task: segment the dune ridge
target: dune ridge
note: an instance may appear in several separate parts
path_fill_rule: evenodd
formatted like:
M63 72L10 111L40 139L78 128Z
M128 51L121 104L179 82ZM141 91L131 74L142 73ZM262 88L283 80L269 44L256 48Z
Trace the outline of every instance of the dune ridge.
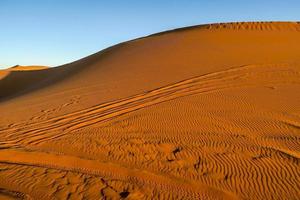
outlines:
M0 161L0 198L13 199L204 199L298 199L300 190L300 103L300 44L299 22L250 22L245 23L223 23L183 28L156 34L119 44L77 61L54 68L33 67L29 68L19 66L0 71Z
M220 23L208 25L205 26L209 29L225 29L244 30L253 30L272 31L300 31L300 23L298 22L240 22L236 23Z

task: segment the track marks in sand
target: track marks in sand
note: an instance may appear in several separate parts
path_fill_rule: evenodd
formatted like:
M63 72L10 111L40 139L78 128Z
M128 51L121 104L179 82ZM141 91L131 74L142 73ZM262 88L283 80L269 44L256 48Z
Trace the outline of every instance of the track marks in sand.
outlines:
M11 198L11 200L16 199L29 199L31 198L27 195L20 192L13 191L1 188L0 189L0 199L10 200Z
M75 143L77 148L81 146L80 141L83 141L83 134L85 139L83 148L79 148L75 154L79 154L84 150L88 150L82 155L90 155L93 157L116 163L129 168L138 168L142 170L146 169L156 174L166 174L174 179L184 179L196 181L216 188L225 191L230 191L246 199L250 197L257 199L275 199L283 195L292 199L297 196L297 191L300 187L298 182L299 176L299 163L289 155L283 153L277 149L268 147L264 147L247 138L236 138L228 134L215 133L215 135L207 133L192 134L188 128L186 134L182 129L177 132L172 132L169 134L155 131L148 133L135 133L123 131L121 125L114 124L112 130L100 128L98 132L91 132L86 131L81 134L76 134L76 142L71 140L71 136L63 139L69 143ZM145 122L139 125L146 125L148 120L142 120ZM139 123L134 120L133 124Z
M33 123L40 120L47 120L52 114L62 110L63 109L69 106L71 106L75 104L78 104L80 100L80 95L75 95L77 96L72 97L69 101L55 108L51 109L40 110L41 114L38 115L33 117L30 119L30 123Z
M231 199L235 197L229 194L195 182L190 182L187 180L175 179L171 179L166 176L150 173L146 171L138 171L140 170L126 168L109 163L105 163L94 160L89 160L71 156L57 155L38 152L26 152L10 150L0 151L0 162L4 164L20 165L26 167L32 167L34 171L37 168L44 168L46 171L50 169L58 170L65 173L78 173L80 178L85 175L101 177L102 184L104 185L101 190L101 195L115 196L123 197L134 196L138 199L144 196L142 191L148 190L152 193L156 193L149 196L155 196L159 195L154 191L159 191L162 195L166 195L170 197L175 194L179 196L173 196L173 198L202 199L214 199L220 197ZM110 180L119 180L124 189L120 191L115 189L104 180ZM124 184L131 185L131 188L124 188ZM24 180L24 177L17 179L20 180ZM80 193L74 196L80 196ZM53 194L53 196L58 196L57 194ZM21 175L26 177L26 174ZM81 182L79 180L74 182ZM136 188L142 188L139 190ZM75 191L79 189L78 187Z
M198 199L216 193L218 197L233 194L243 198L276 198L282 195L294 199L299 189L299 161L297 151L298 141L298 122L297 113L290 113L290 109L286 109L286 113L266 110L256 110L248 96L232 96L232 91L236 95L241 91L247 93L265 91L278 95L285 93L282 88L299 87L299 66L291 64L276 65L249 65L191 78L137 95L107 103L101 104L79 111L52 118L39 119L31 124L21 124L0 130L0 165L11 166L17 168L9 172L0 169L0 182L6 180L18 191L36 198L42 193L64 199L76 197L97 198L88 195L97 195L103 198L156 198L176 199L185 198ZM280 139L292 141L295 147L290 149L281 143ZM35 174L40 182L33 184L29 174ZM253 113L262 121L250 120ZM223 110L219 105L215 108L218 101L222 102ZM234 116L242 116L242 119L231 118ZM15 174L20 174L17 179L13 179ZM3 187L8 191L13 188ZM90 187L93 192L86 192ZM269 95L261 95L271 99ZM191 118L183 120L187 115ZM242 115L240 112L250 112Z
M195 77L153 90L145 93L114 101L97 105L80 111L60 116L23 126L4 129L0 131L2 139L2 143L8 146L20 144L24 145L29 144L33 145L63 136L69 132L76 131L89 126L95 125L97 126L114 118L143 108L189 95L208 93L228 89L246 87L253 87L258 86L273 87L279 84L300 84L300 75L296 64L266 64L264 65L248 65Z

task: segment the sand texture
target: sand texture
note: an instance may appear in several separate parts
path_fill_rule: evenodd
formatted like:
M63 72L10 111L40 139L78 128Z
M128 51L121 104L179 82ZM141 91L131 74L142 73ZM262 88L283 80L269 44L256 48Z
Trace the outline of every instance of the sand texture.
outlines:
M291 22L262 22L260 23L235 23L204 25L173 30L130 41L114 46L72 63L52 68L34 66L30 67L17 66L0 72L0 199L212 199L300 199L300 24Z

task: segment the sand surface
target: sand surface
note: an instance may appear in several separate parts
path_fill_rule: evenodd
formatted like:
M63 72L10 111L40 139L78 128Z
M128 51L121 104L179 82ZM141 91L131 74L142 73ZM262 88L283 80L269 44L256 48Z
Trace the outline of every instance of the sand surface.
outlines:
M19 66L0 71L0 199L183 199L300 199L300 23L267 22L265 23L236 23L205 25L165 32L123 43L69 64L53 68Z

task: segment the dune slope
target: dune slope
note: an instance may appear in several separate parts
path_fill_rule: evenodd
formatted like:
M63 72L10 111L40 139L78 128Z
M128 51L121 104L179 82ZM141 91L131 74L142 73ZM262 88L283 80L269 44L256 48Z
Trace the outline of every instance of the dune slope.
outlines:
M54 68L26 70L22 68L9 71L0 71L0 198L21 199L165 199L298 199L300 194L300 24L292 22L249 22L205 25L185 28L152 35L117 45L72 63Z
M0 102L2 99L2 101L8 98L11 98L19 94L21 94L28 90L30 92L35 85L37 86L41 84L40 81L44 80L45 76L46 73L41 73L42 71L47 69L47 67L43 66L20 66L18 65L4 70L0 70Z

